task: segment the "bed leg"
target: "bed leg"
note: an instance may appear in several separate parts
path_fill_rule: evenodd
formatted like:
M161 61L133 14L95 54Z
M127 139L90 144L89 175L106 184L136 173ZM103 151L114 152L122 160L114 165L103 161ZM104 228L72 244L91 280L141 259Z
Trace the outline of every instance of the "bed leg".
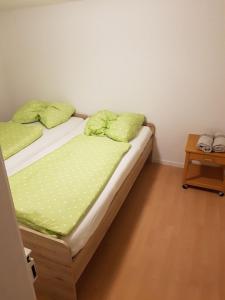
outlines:
M146 161L146 163L151 164L152 162L152 150L148 157Z
M37 296L37 299L44 300L77 300L76 291L76 282L73 267L73 263L71 251L68 245L64 241L55 239L29 229L25 228L20 228L21 233L23 241L25 247L32 249L32 256L35 262L37 274L37 279L35 283L35 288Z
M151 147L150 153L149 154L146 160L146 163L151 164L153 160L153 145L154 147L153 143L153 139L151 142L150 148Z
M74 278L71 266L62 265L58 264L56 265L52 262L47 260L45 265L41 264L37 259L36 267L37 265L37 273L38 275L37 280L35 283L35 288L37 296L37 299L50 300L77 300L76 287L76 282Z
M75 283L71 283L71 285L67 284L63 284L57 283L57 285L51 282L51 283L47 281L44 285L44 283L39 281L39 283L35 286L35 290L37 295L37 299L50 300L77 300L77 296Z

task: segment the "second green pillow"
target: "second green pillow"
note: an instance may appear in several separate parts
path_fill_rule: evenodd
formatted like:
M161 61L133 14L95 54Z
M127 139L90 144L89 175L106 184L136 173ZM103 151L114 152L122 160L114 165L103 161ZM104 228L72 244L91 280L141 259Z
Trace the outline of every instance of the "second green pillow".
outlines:
M124 113L119 116L115 121L111 122L111 123L108 129L106 129L105 134L110 138L116 141L123 142L128 142L134 138L138 133L141 127L144 122L145 117L141 114L129 113Z

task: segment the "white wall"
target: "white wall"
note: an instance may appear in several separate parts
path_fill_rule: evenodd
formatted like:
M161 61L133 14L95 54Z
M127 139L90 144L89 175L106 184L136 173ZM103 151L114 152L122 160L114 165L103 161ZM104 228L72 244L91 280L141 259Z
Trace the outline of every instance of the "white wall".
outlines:
M100 109L106 108L117 111L137 111L145 113L149 121L155 123L157 130L157 148L156 159L178 163L183 162L185 141L187 132L200 132L209 127L225 129L225 51L224 0L107 0L83 0L75 2L45 7L25 9L7 13L0 20L5 36L5 58L7 70L6 78L10 84L10 96L16 107L27 99L38 98L57 100L67 99L74 102L79 112L92 113Z
M72 0L15 0L11 1L7 0L0 0L0 10L6 10L18 8L23 7L35 6L53 4L60 2L70 1Z
M9 101L6 84L6 80L4 71L2 58L0 55L0 121L5 121L9 119L12 111L12 103L10 102ZM1 55L1 51L0 53Z
M5 40L6 42L4 29L1 25L2 25L1 20L2 20L1 16L1 12L0 14L0 63L0 122L2 121L6 121L10 119L13 111L14 111L14 104L10 98L9 96L10 86L8 81L6 77L7 72L6 71L6 62L5 58L6 50Z

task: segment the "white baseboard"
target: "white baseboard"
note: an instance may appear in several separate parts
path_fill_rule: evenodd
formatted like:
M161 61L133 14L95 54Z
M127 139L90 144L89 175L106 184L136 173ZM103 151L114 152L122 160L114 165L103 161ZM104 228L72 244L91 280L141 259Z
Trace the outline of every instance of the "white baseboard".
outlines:
M164 165L174 166L176 167L183 168L184 164L185 163L180 162L170 161L164 160L160 160L154 159L153 161L154 163L158 163Z

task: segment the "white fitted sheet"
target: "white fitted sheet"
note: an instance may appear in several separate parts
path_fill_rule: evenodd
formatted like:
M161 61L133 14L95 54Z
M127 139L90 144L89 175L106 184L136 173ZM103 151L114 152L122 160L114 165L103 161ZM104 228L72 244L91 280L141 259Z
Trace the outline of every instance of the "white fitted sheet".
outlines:
M83 248L102 220L115 195L128 175L140 156L144 148L151 137L152 133L149 127L143 126L136 138L133 139L130 143L132 146L128 152L123 158L112 176L97 200L96 201L85 217L80 223L68 236L62 239L67 242L71 248L72 254L74 256ZM82 121L76 128L75 130L64 132L60 138L47 145L40 151L35 151L34 143L32 144L28 153L28 157L24 156L20 162L13 164L10 168L6 165L8 175L12 175L48 154L61 146L77 135L83 133L85 127L86 121Z
M9 176L11 175L21 167L26 162L31 159L37 154L64 137L66 135L72 131L76 130L84 121L82 118L72 117L68 120L68 121L55 127L56 128L48 129L43 126L44 127L42 136L30 145L14 155L9 158L10 159L5 160L6 169Z

